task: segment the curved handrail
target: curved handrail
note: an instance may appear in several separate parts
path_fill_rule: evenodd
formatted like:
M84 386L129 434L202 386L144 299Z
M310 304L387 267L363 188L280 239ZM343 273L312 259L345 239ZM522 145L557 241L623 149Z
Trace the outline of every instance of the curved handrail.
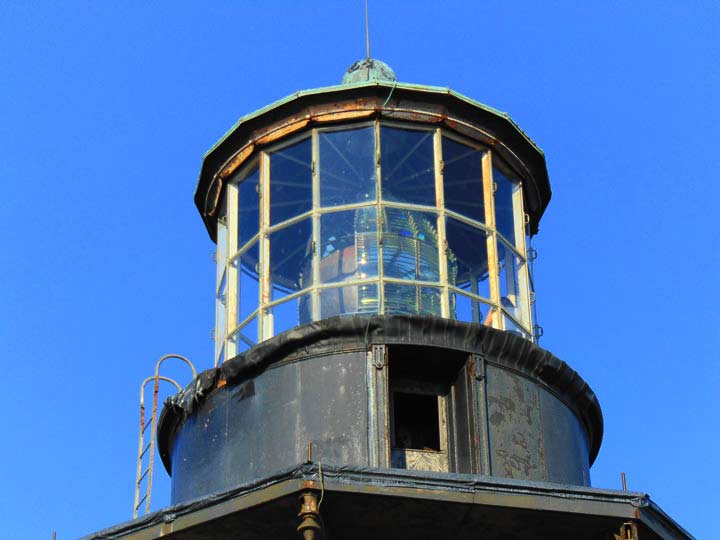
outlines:
M190 369L194 379L197 375L195 367L189 359L181 355L175 354L165 354L156 362L154 375L143 380L140 389L140 419L136 476L133 510L133 518L137 517L140 506L145 502L145 514L150 511L156 437L159 389L161 381L172 384L178 391L182 391L181 385L173 379L159 374L161 365L168 359L178 359L185 363ZM152 412L150 422L145 423L145 387L154 380L153 391ZM146 494L140 499L140 485L147 475ZM144 444L144 434L149 426L151 430L148 446ZM143 469L142 464L145 453L148 453L148 467Z

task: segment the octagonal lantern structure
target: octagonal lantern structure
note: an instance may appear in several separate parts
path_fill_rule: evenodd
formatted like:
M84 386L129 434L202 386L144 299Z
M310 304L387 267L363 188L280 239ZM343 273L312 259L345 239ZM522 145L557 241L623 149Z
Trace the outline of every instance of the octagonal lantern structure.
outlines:
M513 332L529 340L535 339L531 305L534 296L528 270L528 236L534 234L551 194L543 153L506 115L447 89L398 83L389 67L375 60L351 66L342 85L297 93L241 119L205 156L195 200L211 236L217 243L217 280L216 365L271 337L302 324L338 316L394 314L427 315L486 325Z

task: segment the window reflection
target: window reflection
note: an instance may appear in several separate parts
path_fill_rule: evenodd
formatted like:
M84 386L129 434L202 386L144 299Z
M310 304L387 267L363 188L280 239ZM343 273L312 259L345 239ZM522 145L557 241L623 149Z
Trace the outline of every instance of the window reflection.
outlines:
M312 295L309 293L276 305L269 309L269 321L272 323L273 335L279 334L301 324L311 322L312 318L307 315L312 312L311 306L312 304Z
M320 258L319 278L321 283L330 283L350 280L376 277L378 272L378 261L377 212L376 207L331 213L322 215L320 219Z
M259 300L259 292L258 257L258 242L256 241L235 261L236 267L239 261L237 296L236 309L237 309L236 318L236 323L240 324L246 319L258 308Z
M474 149L444 137L442 142L444 199L446 208L459 213L481 223L485 223L485 211L483 190L482 161L483 152Z
M258 339L258 326L257 317L253 317L250 321L232 335L230 339L235 343L236 353L240 353L243 352L256 344Z
M238 230L237 247L240 248L257 234L259 229L259 195L258 191L259 175L259 170L256 165L245 177L240 180L237 187L238 193Z
M321 132L318 137L319 143L320 199L321 206L334 206L372 201L376 200L376 187L374 130L371 126L361 129L327 132Z
M320 290L320 318L326 318L343 315L358 315L378 313L378 285L375 283L366 283L349 286L329 288Z
M217 275L218 283L223 272L224 272L227 258L227 226L222 218L218 223L217 241L216 250Z
M272 300L280 298L292 292L308 287L312 281L312 224L311 219L305 219L297 223L288 226L269 235L270 247L270 269L272 293Z
M384 287L384 301L385 313L412 314L430 315L439 317L442 316L442 301L441 292L439 288L390 283L386 283Z
M272 225L287 220L312 209L312 147L311 142L309 138L271 154L270 159L270 219Z
M519 182L510 179L497 168L493 168L493 179L497 186L495 194L495 218L497 231L501 234L514 246L516 245L515 220L523 218L519 215L519 210L521 206L517 200L520 195L520 186Z
M434 131L380 126L380 156L376 156L374 126L337 130L317 130L314 140L310 136L269 154L268 178L261 178L257 163L236 179L238 205L229 211L227 219L237 219L237 251L225 254L225 246L235 242L219 222L218 243L217 355L238 353L257 342L259 327L266 338L301 324L328 317L380 313L400 313L445 316L459 320L501 327L527 335L531 324L528 297L529 281L525 267L521 186L498 157L443 136L439 155L435 156ZM443 208L437 208L434 163L443 159ZM230 277L237 280L236 313L227 313L225 297ZM486 211L491 205L482 196L494 184L495 231L487 226ZM489 268L488 237L493 237L499 267ZM482 178L484 158L494 159L493 178ZM225 277L226 257L235 255L229 275ZM317 176L313 184L312 155L317 157ZM260 267L269 273L267 282L258 275ZM382 198L377 200L378 177L382 184ZM259 193L259 185L268 186L268 193ZM288 226L287 222L302 216L301 220Z
M382 183L382 196L384 200L432 206L436 205L435 191L433 135L433 131L418 131L383 127L380 132Z
M446 235L448 247L447 257L448 263L448 279L449 285L454 285L473 294L486 298L490 298L490 286L486 234L484 230L452 218L446 218Z
M453 318L462 321L483 324L489 324L490 320L491 306L467 295L451 292L451 304L454 304L454 309L451 309L451 315L455 314Z
M227 276L225 272L223 273L216 297L216 312L217 322L215 335L216 349L216 355L220 352L224 344L226 335L227 321L227 311L226 307L227 303Z
M525 294L520 285L520 272L524 263L510 247L502 241L498 239L497 246L499 269L499 283L501 304L503 308L519 320L525 320Z
M428 281L439 281L439 257L437 241L437 218L434 214L395 208L384 208L383 231L382 239L383 247L383 271L386 276L401 279Z

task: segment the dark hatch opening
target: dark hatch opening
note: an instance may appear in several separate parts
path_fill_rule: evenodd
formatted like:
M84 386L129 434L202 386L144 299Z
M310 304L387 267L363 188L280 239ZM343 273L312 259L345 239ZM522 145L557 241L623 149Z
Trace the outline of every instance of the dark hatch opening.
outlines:
M394 448L406 449L440 451L440 441L438 407L438 399L437 395L415 394L400 392L393 392L394 419Z

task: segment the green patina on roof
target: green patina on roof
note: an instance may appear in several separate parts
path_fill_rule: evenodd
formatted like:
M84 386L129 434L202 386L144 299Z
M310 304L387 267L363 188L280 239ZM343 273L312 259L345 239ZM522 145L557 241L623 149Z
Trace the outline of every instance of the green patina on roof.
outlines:
M379 60L371 58L366 58L353 63L347 70L342 79L342 84L348 84L371 81L389 81L393 82L398 81L395 73L389 65Z
M474 100L449 88L414 84L400 83L396 81L374 80L353 83L349 83L298 91L242 117L203 155L204 160L219 146L242 124L265 113L292 101L303 97L327 93L340 92L360 88L373 86L421 92L432 94L446 94L492 114L506 119L540 154L545 155L542 150L512 119L508 114Z

